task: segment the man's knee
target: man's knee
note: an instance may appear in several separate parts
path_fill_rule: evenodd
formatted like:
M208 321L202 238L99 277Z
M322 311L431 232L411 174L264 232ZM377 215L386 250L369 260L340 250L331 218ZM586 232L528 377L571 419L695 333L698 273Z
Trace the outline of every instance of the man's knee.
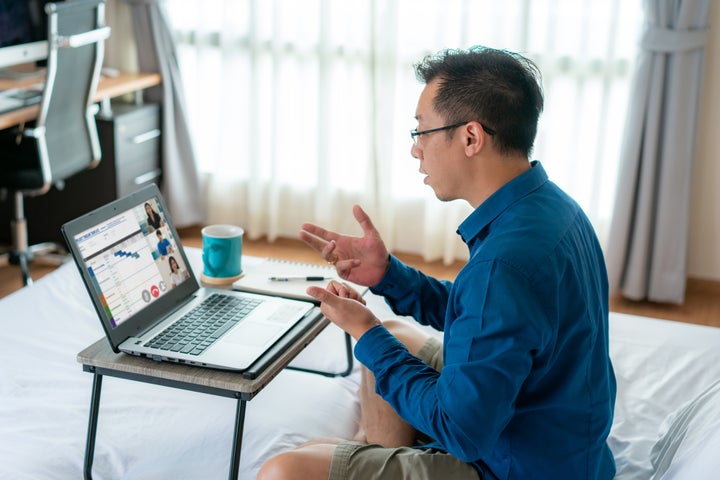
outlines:
M291 480L299 477L294 476L297 471L297 466L300 459L295 450L276 455L265 462L261 467L256 478L259 480Z
M263 464L258 472L257 480L270 480L289 479L293 477L287 475L292 472L293 466L296 462L294 451L289 451L272 457Z
M407 321L396 319L383 321L383 324L388 331L407 347L411 354L417 355L429 337L429 335L416 326Z
M327 479L329 474L331 460L335 445L309 443L295 449L273 456L262 465L256 478L260 480L298 480Z

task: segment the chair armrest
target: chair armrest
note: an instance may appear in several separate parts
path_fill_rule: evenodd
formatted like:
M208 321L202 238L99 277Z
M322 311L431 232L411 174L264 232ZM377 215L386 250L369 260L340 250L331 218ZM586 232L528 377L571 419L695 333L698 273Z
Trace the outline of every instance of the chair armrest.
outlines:
M111 27L105 26L100 28L90 31L68 36L64 36L60 35L55 38L55 45L59 48L75 48L99 42L110 37Z

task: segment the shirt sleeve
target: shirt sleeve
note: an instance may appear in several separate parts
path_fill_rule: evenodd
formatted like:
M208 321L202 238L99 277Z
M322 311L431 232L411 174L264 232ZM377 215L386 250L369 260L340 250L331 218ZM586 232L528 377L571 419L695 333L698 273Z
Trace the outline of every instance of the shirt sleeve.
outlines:
M444 340L444 367L441 372L436 372L414 356L382 326L374 327L358 340L355 351L357 359L373 372L376 379L376 391L411 425L435 439L438 446L466 462L475 461L491 451L514 412L519 392L533 365L533 354L545 340L541 309L526 279L510 267L491 262L482 266L477 265L464 272L465 278L458 277L451 301L448 324Z
M446 309L452 282L434 279L411 267L404 264L398 259L391 255L388 269L382 280L376 285L370 288L371 292L383 296L393 312L399 315L405 315L412 316L415 320L424 325L429 325L437 330L442 331L444 327Z

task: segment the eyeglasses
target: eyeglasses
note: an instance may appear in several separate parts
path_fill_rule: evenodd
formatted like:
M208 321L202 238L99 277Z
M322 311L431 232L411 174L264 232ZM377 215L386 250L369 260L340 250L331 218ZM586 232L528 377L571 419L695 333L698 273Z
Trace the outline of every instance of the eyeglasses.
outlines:
M440 131L447 130L459 127L468 123L470 123L467 121L437 128L420 131L416 128L410 131L410 135L412 140L414 144L417 144L418 138L419 136L428 134ZM481 126L486 133L490 135L495 135L496 131L486 126L481 123Z

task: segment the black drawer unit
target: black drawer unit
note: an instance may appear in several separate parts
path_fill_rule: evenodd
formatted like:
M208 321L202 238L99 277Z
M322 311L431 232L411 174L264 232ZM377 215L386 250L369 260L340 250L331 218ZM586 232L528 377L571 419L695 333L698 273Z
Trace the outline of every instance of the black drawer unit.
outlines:
M27 221L29 242L33 244L48 241L64 242L59 228L64 223L150 183L161 183L161 113L159 105L148 103L142 104L112 103L112 113L108 115L98 114L96 119L103 159L95 169L84 171L66 180L64 187L61 191L53 187L47 194L25 198L25 214ZM10 243L10 219L13 213L12 199L9 195L4 201L0 201L0 244Z
M114 174L115 199L124 196L150 183L160 183L161 176L160 153L161 146L160 109L158 104L145 104L141 105L114 103L112 107L112 113L109 117L99 114L97 118L97 125L103 152L103 161L113 165Z

